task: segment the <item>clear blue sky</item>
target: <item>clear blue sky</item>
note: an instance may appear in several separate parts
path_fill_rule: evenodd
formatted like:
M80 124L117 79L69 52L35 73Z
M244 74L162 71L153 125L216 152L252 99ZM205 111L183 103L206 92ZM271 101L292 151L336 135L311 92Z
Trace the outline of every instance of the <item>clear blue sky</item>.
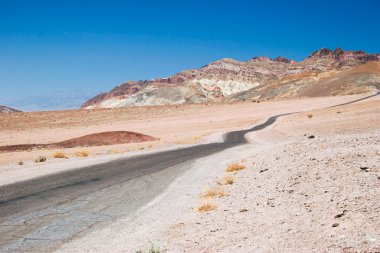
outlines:
M253 1L230 0L200 1L196 0L188 1L115 1L45 0L47 1L0 0L0 100L11 99L39 95L57 94L62 91L69 92L86 91L90 92L106 91L127 80L136 80L167 76L188 68L200 67L212 61L226 57L242 60L247 60L254 56L263 55L271 57L284 56L297 60L301 60L313 51L322 47L350 49L360 49L374 53L380 53L380 1Z

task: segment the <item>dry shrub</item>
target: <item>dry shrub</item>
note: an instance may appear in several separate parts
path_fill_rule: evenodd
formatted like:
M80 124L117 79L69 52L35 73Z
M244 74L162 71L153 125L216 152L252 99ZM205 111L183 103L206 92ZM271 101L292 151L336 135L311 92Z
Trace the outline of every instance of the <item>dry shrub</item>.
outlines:
M232 163L234 164L231 164L227 167L226 172L234 172L246 169L246 166L242 164L236 163Z
M198 211L201 212L208 212L216 209L217 206L215 204L211 203L206 203L202 204L202 205L198 207Z
M217 188L211 188L204 191L201 196L203 198L213 198L226 196L227 193L226 193L224 189L220 187L215 187Z
M308 118L312 118L314 116L312 114L308 114L307 116Z
M225 176L220 182L220 184L225 185L229 185L234 183L235 179L233 176L229 175Z
M36 163L44 162L48 159L44 156L40 156L34 160Z
M18 163L18 165L24 165L24 163L21 159Z
M55 158L68 158L63 151L58 151L54 153L53 156Z
M89 156L89 151L85 150L81 150L83 151L79 151L75 153L75 156L80 157L85 157Z

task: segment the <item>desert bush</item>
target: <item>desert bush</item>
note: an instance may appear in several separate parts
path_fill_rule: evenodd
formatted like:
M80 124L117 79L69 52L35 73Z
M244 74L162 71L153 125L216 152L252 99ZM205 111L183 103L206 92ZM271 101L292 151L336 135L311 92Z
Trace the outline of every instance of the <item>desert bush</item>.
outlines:
M214 204L210 203L206 203L202 204L202 205L198 207L198 211L201 212L208 212L216 209L218 207Z
M214 188L211 188L204 191L201 195L202 198L213 198L226 196L227 193L225 191L222 187L218 187Z
M21 159L18 163L18 165L24 165L24 163Z
M225 176L220 182L220 184L225 185L233 184L235 180L233 176L229 175Z
M161 247L157 245L152 244L150 250L149 248L149 253L160 253L161 251Z
M48 159L44 156L40 156L34 160L37 164L38 163L44 162Z
M85 150L81 150L83 151L79 151L75 153L75 156L80 157L85 157L89 156L89 151Z
M54 153L53 156L55 158L68 158L63 151L58 151Z
M312 114L308 114L307 116L308 118L312 118L314 116Z
M162 251L161 247L158 245L154 245L152 242L151 246L147 252L150 253L161 253ZM142 253L146 251L138 250L134 252L137 253Z
M230 164L226 169L226 172L234 172L246 169L246 166L242 164L238 163L234 163Z

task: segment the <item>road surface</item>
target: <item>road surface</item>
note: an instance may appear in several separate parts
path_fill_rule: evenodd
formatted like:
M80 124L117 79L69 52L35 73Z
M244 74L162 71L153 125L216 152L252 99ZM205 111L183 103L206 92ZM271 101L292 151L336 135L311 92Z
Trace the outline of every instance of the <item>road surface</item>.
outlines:
M49 251L62 244L66 240L113 221L120 217L133 213L162 193L169 184L191 166L192 161L221 151L230 148L247 143L245 133L261 130L271 125L280 117L291 113L272 116L263 123L246 130L229 132L225 135L223 143L213 143L194 146L175 150L167 151L121 159L37 178L0 187L0 252L9 252L29 250L42 251ZM343 105L360 101L380 94L376 94L343 104Z

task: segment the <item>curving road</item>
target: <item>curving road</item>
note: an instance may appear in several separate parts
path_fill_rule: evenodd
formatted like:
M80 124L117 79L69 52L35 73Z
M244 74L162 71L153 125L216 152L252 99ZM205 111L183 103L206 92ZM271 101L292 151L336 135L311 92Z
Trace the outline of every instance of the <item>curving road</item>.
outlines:
M245 134L249 132L258 131L270 126L281 116L292 114L291 113L272 116L263 123L246 130L230 132L224 136L224 142L199 145L191 147L122 159L41 177L0 187L0 252L9 252L27 250L48 251L69 239L87 231L97 225L111 222L119 217L133 213L160 194L170 183L174 179L185 171L195 159L203 157L246 143ZM379 95L378 93L343 104L353 103Z

